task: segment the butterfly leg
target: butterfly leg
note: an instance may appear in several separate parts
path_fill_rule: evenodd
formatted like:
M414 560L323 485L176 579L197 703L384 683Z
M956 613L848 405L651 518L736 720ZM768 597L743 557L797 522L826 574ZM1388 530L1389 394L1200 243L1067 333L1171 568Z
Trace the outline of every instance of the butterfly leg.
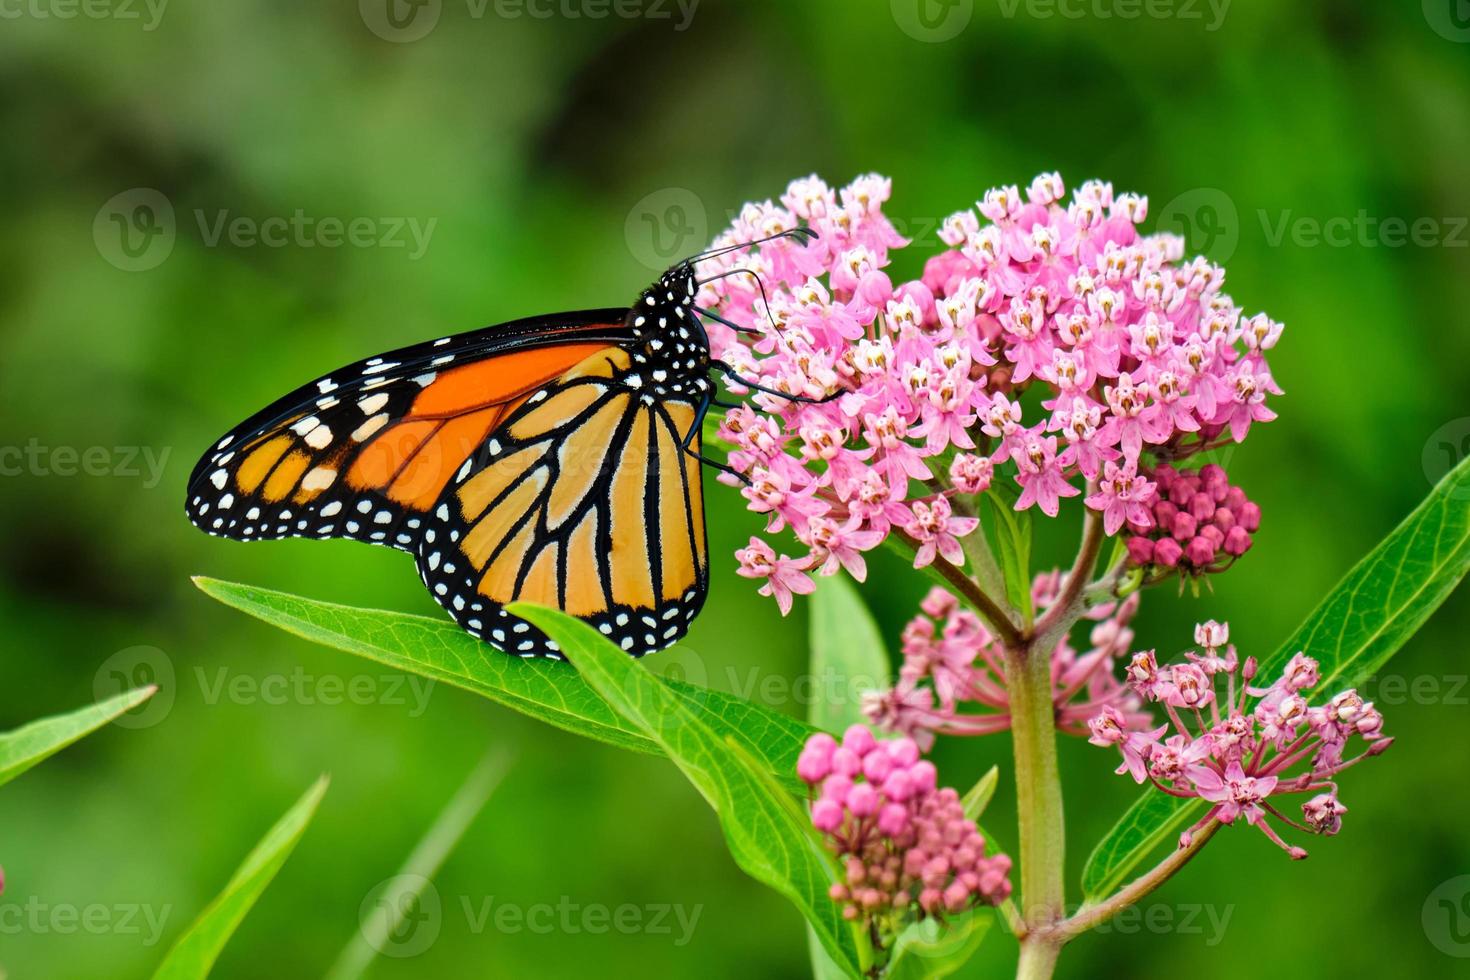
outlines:
M832 401L841 396L844 392L839 390L821 398L812 398L807 396L795 395L765 387L739 375L732 366L722 361L715 360L710 362L712 366L720 370L723 375L750 389L794 402L805 404L822 404Z
M722 473L733 476L744 485L748 486L752 485L752 481L746 476L726 464L705 457L685 446L684 452L689 456L700 463L708 466Z
M710 466L720 472L732 475L746 485L751 485L750 479L726 464L705 457L694 451L691 447L694 439L702 429L704 419L711 404L719 404L709 392L705 392L696 411L694 420L689 430L683 437L681 447L686 454L701 463Z

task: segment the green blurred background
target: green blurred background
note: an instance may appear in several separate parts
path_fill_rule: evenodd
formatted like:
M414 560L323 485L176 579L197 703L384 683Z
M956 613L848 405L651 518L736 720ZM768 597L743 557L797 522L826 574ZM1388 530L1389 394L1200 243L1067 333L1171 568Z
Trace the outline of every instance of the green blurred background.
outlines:
M31 0L0 7L0 212L0 446L28 449L0 481L0 729L78 705L152 670L165 686L154 708L74 747L0 792L0 966L12 978L144 976L267 826L323 770L334 779L316 823L219 962L218 978L319 976L357 927L359 906L396 867L488 746L509 746L515 767L437 881L443 910L437 939L417 956L380 959L373 976L805 976L807 951L798 914L733 867L711 814L669 763L589 743L441 686L422 704L372 664L286 636L207 600L187 579L198 572L345 602L438 614L403 556L344 542L241 546L204 537L183 519L183 486L195 457L225 428L302 380L378 350L534 312L626 303L664 261L695 249L745 201L777 196L790 178L817 171L835 184L872 169L895 178L889 214L930 252L935 222L985 191L1056 167L1072 186L1094 175L1150 195L1154 217L1228 265L1231 293L1289 327L1271 362L1287 395L1229 465L1267 515L1256 549L1202 599L1152 593L1138 622L1143 644L1180 650L1196 618L1228 618L1244 651L1267 653L1470 445L1470 180L1470 13L1462 0L1150 5L1100 0L1058 8L1038 0L699 2L690 17L667 1L556 0L555 7L445 0L389 11L384 0L306 4L188 0L89 9ZM1390 667L1420 693L1380 692L1395 750L1345 779L1346 830L1296 866L1256 833L1227 832L1156 898L1158 928L1085 937L1066 952L1060 976L1227 978L1247 969L1312 977L1462 976L1470 946L1426 901L1440 884L1470 871L1467 605L1455 596ZM784 621L734 570L730 552L759 526L730 489L708 492L715 571L711 602L681 649L650 663L802 713L786 682L804 669L805 610ZM677 905L700 916L691 934L475 929L484 904ZM1064 744L1073 873L1136 791L1100 749ZM292 216L362 220L369 247L213 238L218 218ZM94 905L167 913L160 938L140 921L71 934L6 911ZM883 557L864 592L894 640L926 582ZM945 780L964 786L1010 749L1001 737L941 747ZM967 975L1006 976L1015 948L997 931ZM125 225L147 197L158 191L175 214L172 229ZM1004 781L989 823L1013 845L1013 795ZM370 703L325 705L319 696L354 678ZM304 685L278 705L250 692L273 677ZM1417 244L1357 217L1421 222ZM1312 228L1339 217L1356 224L1330 245L1313 240ZM1074 528L1058 521L1042 548L1060 561ZM92 449L92 474L65 475L69 453ZM421 255L401 221L432 229Z

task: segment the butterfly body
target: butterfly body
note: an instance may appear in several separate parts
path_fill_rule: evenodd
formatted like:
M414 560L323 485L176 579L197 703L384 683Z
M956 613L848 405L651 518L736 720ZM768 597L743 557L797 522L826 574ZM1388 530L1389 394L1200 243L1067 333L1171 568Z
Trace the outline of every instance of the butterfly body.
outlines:
M462 628L510 654L559 657L554 642L503 608L516 599L554 606L586 620L634 656L666 647L685 635L709 588L699 457L699 426L714 394L708 338L695 313L696 282L689 262L671 268L629 307L536 317L406 348L356 363L300 388L247 419L215 444L191 474L186 509L192 523L211 534L241 540L341 536L414 554L423 583Z

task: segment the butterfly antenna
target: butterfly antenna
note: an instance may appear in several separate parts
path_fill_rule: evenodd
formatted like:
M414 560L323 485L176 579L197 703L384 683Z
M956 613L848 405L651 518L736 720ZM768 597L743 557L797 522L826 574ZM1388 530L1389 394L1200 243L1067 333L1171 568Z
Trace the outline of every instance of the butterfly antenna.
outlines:
M809 228L798 227L755 240L722 247L701 253L688 258L685 262L692 263L720 256L730 252L748 248L784 238L794 238L804 245L819 237L815 231Z
M754 270L742 267L713 276L705 280L698 281L698 285L702 285L738 274L749 274L756 280L767 314L768 319L775 333L784 340L784 335L779 325L771 312L771 306L764 282L761 276ZM739 331L752 334L759 333L751 328L736 327L732 324L703 308L695 308L698 313L706 315Z

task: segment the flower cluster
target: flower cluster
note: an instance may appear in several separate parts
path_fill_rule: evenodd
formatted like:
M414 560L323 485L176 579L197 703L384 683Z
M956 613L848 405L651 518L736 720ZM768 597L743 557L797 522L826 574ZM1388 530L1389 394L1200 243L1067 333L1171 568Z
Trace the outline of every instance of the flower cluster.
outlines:
M706 318L713 354L764 391L726 415L720 429L752 510L767 515L770 534L791 527L805 553L778 560L768 545L743 549L740 573L760 580L786 606L807 574L865 573L864 554L893 534L914 550L916 567L937 559L962 564L961 540L978 528L973 498L1001 479L1015 482L1014 507L1057 515L1061 499L1079 496L1103 515L1109 532L1149 526L1156 481L1147 477L1150 467L1243 439L1254 423L1274 418L1265 397L1280 393L1266 361L1283 328L1264 314L1245 317L1223 288L1224 270L1202 258L1187 259L1178 236L1139 234L1148 200L1093 180L1067 198L1060 176L1045 173L1023 193L1015 186L992 189L976 207L947 218L940 233L947 249L928 259L920 279L895 283L886 270L893 253L907 244L883 212L891 181L869 174L836 192L815 176L793 182L779 202L748 203L714 247L733 246L806 226L817 238L783 238L707 260L699 304L727 322Z
M911 737L927 750L937 735L980 735L1003 731L1011 726L1003 647L979 619L945 589L935 587L921 603L922 614L909 622L902 635L903 663L893 689L865 694L864 711L879 727ZM1137 592L1121 602L1096 607L1086 615L1094 622L1089 637L1090 649L1079 653L1064 636L1051 652L1052 689L1057 729L1075 735L1086 735L1089 721L1104 706L1116 712L1130 730L1147 725L1153 719L1141 709L1141 698L1117 679L1116 663L1131 652L1134 635L1129 624L1139 605ZM1056 570L1035 578L1031 598L1042 616L1058 600L1063 582L1062 574ZM984 710L970 713L960 711L966 703Z
M1382 714L1351 689L1314 706L1307 695L1319 682L1318 662L1300 652L1291 658L1280 677L1266 687L1250 686L1258 670L1254 657L1241 661L1229 640L1228 625L1211 621L1196 627L1195 637L1203 652L1187 652L1184 661L1160 667L1154 650L1136 653L1127 669L1128 684L1145 699L1162 705L1171 723L1146 731L1131 730L1124 716L1106 707L1091 722L1093 744L1119 747L1124 760L1118 770L1180 798L1199 798L1213 804L1203 818L1181 836L1181 848L1211 820L1229 824L1242 817L1296 859L1307 857L1304 849L1286 844L1267 820L1268 816L1304 832L1329 835L1337 833L1346 809L1337 797L1336 775L1361 759L1382 753L1393 741L1382 734ZM1287 817L1277 805L1284 796L1314 794L1300 805L1301 821ZM1356 757L1345 758L1354 735L1367 745Z
M813 790L812 823L825 836L842 864L844 881L832 885L830 896L842 905L845 918L873 921L891 914L901 916L914 909L922 916L957 912L978 904L997 904L1010 895L1010 859L1001 854L986 856L984 838L966 816L958 794L952 788L938 788L935 766L920 757L919 747L909 738L879 742L865 726L852 725L839 743L823 732L809 738L798 761L797 773Z
M1260 507L1248 499L1240 487L1231 485L1223 468L1209 463L1195 472L1181 472L1164 463L1149 474L1158 489L1142 515L1129 515L1127 547L1130 562L1165 574L1176 568L1195 575L1222 570L1252 547L1252 535L1258 530L1261 518Z

